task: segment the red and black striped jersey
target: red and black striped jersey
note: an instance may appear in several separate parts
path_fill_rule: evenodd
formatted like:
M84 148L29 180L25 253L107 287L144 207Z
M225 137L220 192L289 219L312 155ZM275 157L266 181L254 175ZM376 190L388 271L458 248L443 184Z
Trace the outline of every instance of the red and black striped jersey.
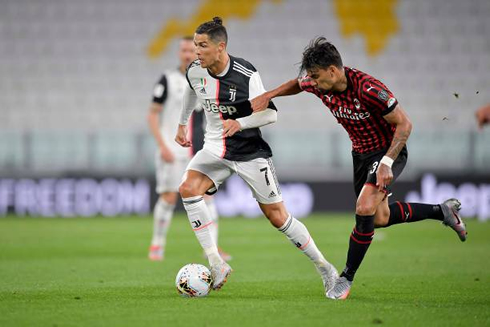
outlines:
M344 67L345 74L347 79L347 88L344 92L323 91L312 85L309 77L305 76L299 80L299 84L302 90L312 93L319 97L347 132L352 142L352 150L357 153L368 153L387 148L390 146L395 130L395 126L388 123L383 117L395 109L398 102L390 90L381 82L369 75L353 68Z

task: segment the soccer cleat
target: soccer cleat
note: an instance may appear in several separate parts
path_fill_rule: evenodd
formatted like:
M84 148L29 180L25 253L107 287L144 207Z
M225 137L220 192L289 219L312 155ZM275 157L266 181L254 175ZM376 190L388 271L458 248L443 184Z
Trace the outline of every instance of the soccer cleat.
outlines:
M162 246L156 245L151 245L149 249L149 254L148 256L150 260L155 261L162 261L164 258L164 249Z
M325 291L325 295L327 295L327 292L332 289L335 283L335 281L339 278L338 273L336 269L333 265L326 261L322 266L316 266L317 271L319 272L322 278L323 283Z
M335 284L333 288L326 293L327 297L331 299L338 300L345 300L348 296L350 292L350 289L352 285L352 281L348 281L346 277L339 277L335 282Z
M222 262L222 263L212 266L211 267L210 272L211 270L212 285L212 289L214 290L218 290L226 283L227 279L227 277L231 274L232 270L232 269L226 262Z
M466 239L467 234L465 225L459 213L461 208L461 204L459 200L452 198L445 201L440 205L442 212L444 216L443 224L450 227L457 233L460 240L464 242Z

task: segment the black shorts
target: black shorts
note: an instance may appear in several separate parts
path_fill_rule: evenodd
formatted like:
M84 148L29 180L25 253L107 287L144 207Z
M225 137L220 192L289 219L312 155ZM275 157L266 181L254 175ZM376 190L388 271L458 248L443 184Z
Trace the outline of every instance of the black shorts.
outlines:
M363 154L352 152L354 173L354 186L357 199L362 189L365 184L371 184L375 186L377 181L376 178L376 172L380 161L386 153L388 149L385 149L365 154ZM406 146L401 151L392 166L393 180L390 185L392 185L403 170L406 164L408 156L408 152ZM390 192L390 188L389 186L385 188L388 195Z

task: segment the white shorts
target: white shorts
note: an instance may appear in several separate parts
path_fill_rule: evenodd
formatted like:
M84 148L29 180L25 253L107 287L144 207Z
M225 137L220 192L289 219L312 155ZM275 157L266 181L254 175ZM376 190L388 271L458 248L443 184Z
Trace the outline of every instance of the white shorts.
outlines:
M254 159L250 161L231 161L218 156L203 148L192 158L186 170L193 170L201 172L212 180L216 189L209 192L216 191L223 182L234 173L243 179L249 186L255 199L262 204L268 204L277 203L282 201L282 195L271 158L266 159L262 158Z
M178 192L179 188L181 182L187 166L189 162L189 158L176 158L174 162L170 163L164 162L158 150L155 156L156 178L156 193L161 194L167 192Z

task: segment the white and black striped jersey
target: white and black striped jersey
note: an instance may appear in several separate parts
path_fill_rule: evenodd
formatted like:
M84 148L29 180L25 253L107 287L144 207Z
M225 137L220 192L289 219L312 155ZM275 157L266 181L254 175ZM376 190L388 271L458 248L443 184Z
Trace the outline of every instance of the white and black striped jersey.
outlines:
M227 119L235 119L251 115L252 113L251 105L249 100L265 92L260 76L254 66L247 61L230 55L229 70L222 76L214 76L206 69L201 67L199 60L194 61L188 68L186 76L190 86L196 94L205 113L207 122L204 148L226 159L236 161L247 161L259 158L268 158L272 156L272 150L262 137L260 129L254 128L243 130L230 137L223 137L223 121ZM270 102L268 108L277 110L274 104Z

